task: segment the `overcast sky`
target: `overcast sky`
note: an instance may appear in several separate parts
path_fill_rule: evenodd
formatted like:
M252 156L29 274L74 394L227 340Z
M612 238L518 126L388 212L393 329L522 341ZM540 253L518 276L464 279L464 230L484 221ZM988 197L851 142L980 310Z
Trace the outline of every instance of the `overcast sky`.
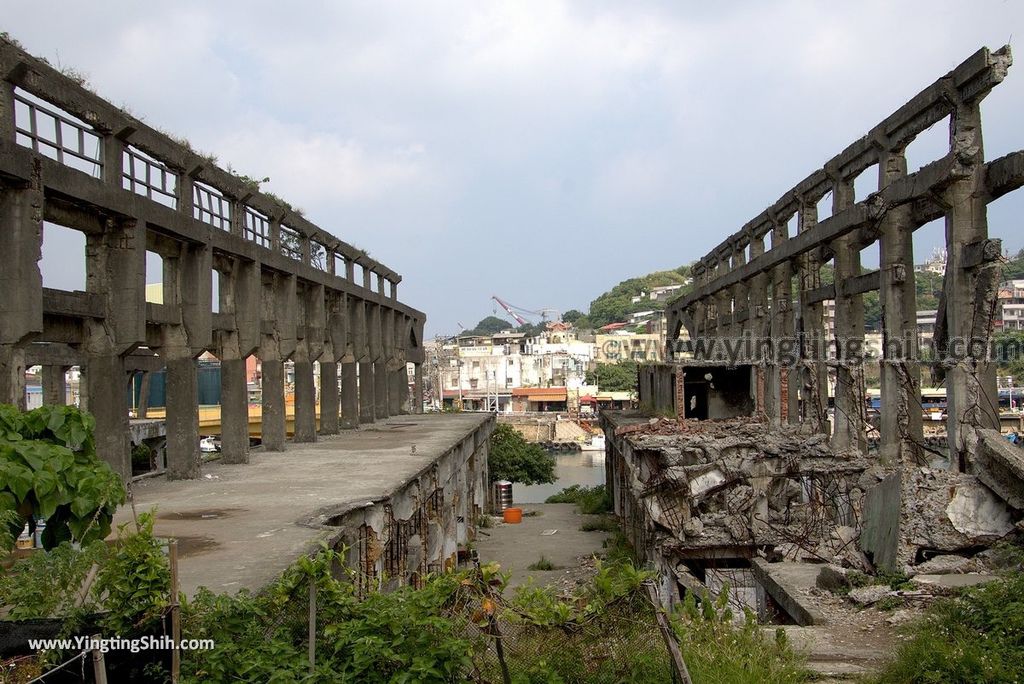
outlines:
M124 2L7 3L0 26L35 54L83 73L101 95L247 175L272 178L266 187L306 211L306 217L403 274L402 299L428 314L427 334L450 333L493 312L492 293L524 308L586 309L591 299L624 278L691 262L702 255L924 87L984 45L995 49L1024 33L1024 4L1018 0L806 2L565 2L558 0L411 2ZM1024 65L1018 65L984 103L986 157L992 159L1024 146ZM85 258L54 238L46 242L45 273L49 286L82 288ZM990 209L990 232L1014 252L1024 244L1020 197L1000 200ZM948 135L940 123L907 152L912 170L942 155ZM919 260L942 241L940 222L917 233Z

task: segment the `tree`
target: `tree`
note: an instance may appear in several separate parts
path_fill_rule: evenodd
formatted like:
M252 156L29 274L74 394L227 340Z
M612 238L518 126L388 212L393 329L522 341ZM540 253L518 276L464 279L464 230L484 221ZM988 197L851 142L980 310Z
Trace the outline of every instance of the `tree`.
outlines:
M605 363L597 365L595 369L587 371L585 380L588 385L596 385L599 389L609 391L632 391L636 389L637 375L637 362L625 360L614 364Z
M505 480L529 485L551 483L555 481L555 459L537 444L527 442L523 436L510 425L501 423L496 426L491 438L488 462L490 482Z
M475 327L462 333L464 335L477 335L484 336L491 335L513 328L512 324L505 320L494 316L488 316L477 323Z
M574 309L565 312L562 316L562 320L567 323L574 323L580 318L584 317L584 314L578 310Z

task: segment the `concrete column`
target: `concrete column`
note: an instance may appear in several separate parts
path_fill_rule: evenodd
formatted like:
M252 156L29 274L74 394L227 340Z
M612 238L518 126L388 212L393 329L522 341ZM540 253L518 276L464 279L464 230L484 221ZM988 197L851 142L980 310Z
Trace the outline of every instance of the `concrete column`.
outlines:
M406 404L407 394L407 374L405 365L404 363L399 366L388 373L390 385L388 395L388 411L390 415L399 415L407 412Z
M337 434L339 430L339 402L338 379L338 364L333 361L320 360L320 434L325 435Z
M853 235L847 235L834 242L835 285L836 291L835 320L835 335L837 355L834 428L832 444L837 453L854 447L862 453L867 453L866 432L866 398L863 363L864 347L864 308L862 294L849 295L844 292L842 285L861 273L860 246L855 243ZM837 178L833 185L833 216L854 204L854 187L851 181Z
M44 365L42 368L42 380L43 400L44 404L51 405L65 405L67 392L66 377L66 367L59 365Z
M827 368L824 363L824 328L823 305L820 301L812 304L805 302L808 292L821 286L819 250L815 249L802 255L799 261L799 290L801 329L801 356L804 366L800 375L803 402L802 413L803 420L810 422L818 432L829 433L827 413L828 397ZM817 226L817 202L804 201L799 210L799 233L805 233Z
M971 171L967 178L954 182L946 191L944 198L948 208L945 219L947 253L945 310L950 351L956 356L947 376L948 400L948 433L952 469L967 469L973 454L979 428L999 429L996 365L988 362L984 356L989 345L993 322L990 316L980 314L995 310L1000 272L998 261L971 265L965 263L965 250L972 242L976 247L988 238L986 197L984 190L984 158L981 116L978 102L960 104L954 113L951 124L951 146L958 162Z
M773 296L770 327L772 340L776 347L774 352L777 359L783 356L793 357L799 351L794 348L794 323L792 305L792 284L793 268L791 263L786 262L775 267L772 276ZM797 384L792 377L792 367L785 368L777 362L772 364L767 375L766 402L769 409L769 418L776 424L783 422L795 423L798 419L798 403ZM772 245L773 249L788 239L788 226L783 222L778 222L773 229ZM788 344L788 348L780 347Z
M373 363L374 393L374 411L375 419L379 420L386 419L389 415L389 373L387 367L387 362L382 359Z
M414 368L415 385L414 388L412 414L423 414L424 390L424 372L422 363L415 363ZM437 391L441 393L442 389L439 387Z
M197 368L197 361L189 357L168 360L166 364L166 420L167 442L167 475L169 479L194 479L199 477L200 471Z
M0 184L0 254L4 260L0 271L0 340L0 402L14 404L24 409L26 403L25 392L25 359L23 345L33 333L40 333L43 329L42 280L38 264L41 257L43 196L39 179L34 177L30 188L14 188ZM5 102L0 102L0 115L13 116L13 110L7 110ZM9 96L10 88L5 83L3 92ZM13 144L13 132L10 138Z
M313 366L312 361L296 361L294 365L295 385L294 442L299 443L316 442L316 399Z
M221 363L221 446L222 462L230 464L243 464L249 462L249 432L248 395L246 377L246 363L244 359L223 359Z
M129 426L125 368L123 360L119 355L89 355L83 368L85 390L83 394L83 407L95 417L95 438L97 454L104 460L126 481L131 477ZM198 437L195 446L198 450Z
M881 420L880 455L891 462L910 463L923 463L923 420L920 402L920 370L917 362L918 354L916 299L913 252L913 226L910 204L889 209L881 221L880 258L880 301L882 309L883 349L884 358L881 367ZM906 175L907 165L902 149L882 152L879 164L879 184L880 190Z
M18 345L5 345L0 345L0 403L6 403L13 404L22 410L26 409L25 356L24 349Z
M341 365L341 426L346 429L353 429L359 426L359 412L360 408L357 375L357 363L344 361Z
M142 370L141 375L138 405L136 409L137 418L143 419L147 417L149 401L151 380L151 372Z
M359 423L372 423L374 420L374 365L372 362L362 361L358 363L358 387Z
M264 449L268 451L285 451L286 422L284 392L284 378L283 361L276 359L261 361L262 375L262 405L261 438Z

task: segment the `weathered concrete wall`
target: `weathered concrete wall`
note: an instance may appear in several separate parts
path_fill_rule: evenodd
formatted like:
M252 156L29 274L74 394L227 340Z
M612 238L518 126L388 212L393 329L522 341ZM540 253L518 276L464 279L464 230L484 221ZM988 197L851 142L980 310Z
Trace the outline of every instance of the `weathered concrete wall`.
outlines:
M232 462L246 463L247 398L239 364L252 354L263 360L265 445L272 450L285 448L280 363L294 359L298 373L296 404L296 440L315 441L315 397L310 369L314 361L342 365L341 398L328 393L321 407L324 433L359 424L358 406L366 423L405 410L405 383L388 381L404 372L407 363L422 364L424 314L398 301L399 274L306 219L280 198L259 191L259 184L235 175L93 93L5 39L0 39L0 248L6 261L0 275L0 402L24 404L24 367L37 364L49 367L83 366L86 400L97 421L98 452L124 477L131 476L125 394L128 373L169 368L168 471L175 477L198 478L198 428L193 400L197 357L210 351L237 371L227 379L222 416ZM45 220L86 234L86 292L43 289L39 268ZM146 251L160 255L163 281L162 303L146 302ZM356 383L351 371L357 362L367 382ZM217 306L213 302L213 279L220 285Z
M347 548L348 567L356 569L361 587L388 589L407 584L419 585L427 574L454 569L459 561L458 552L476 537L477 520L488 508L490 494L488 468L489 439L496 423L493 416L457 442L431 465L384 497L319 512L310 523L342 530L334 539L335 546Z

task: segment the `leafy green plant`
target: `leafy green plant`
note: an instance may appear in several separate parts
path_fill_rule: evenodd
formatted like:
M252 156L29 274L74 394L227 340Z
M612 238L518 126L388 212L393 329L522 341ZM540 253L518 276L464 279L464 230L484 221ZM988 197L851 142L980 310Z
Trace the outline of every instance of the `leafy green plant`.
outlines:
M99 570L93 591L103 598L103 603L110 611L102 622L115 634L126 634L135 628L145 625L160 615L170 600L170 574L169 563L160 540L153 535L154 516L151 511L139 515L137 533L126 534L127 523L120 525L117 548Z
M488 461L489 473L491 482L502 480L522 483L527 485L549 483L555 482L555 459L537 444L530 443L510 425L499 423L491 435Z
M18 517L6 527L6 533L16 536L27 522L34 533L36 517L46 519L46 527L41 538L44 548L51 549L66 541L85 543L106 537L110 531L110 523L117 506L125 501L125 491L119 476L97 456L93 436L95 421L91 415L71 406L44 406L25 413L11 405L0 405L0 511L15 511Z
M784 684L809 681L810 673L804 668L804 659L793 650L783 629L776 629L774 640L764 633L751 612L746 609L742 622L736 624L728 602L729 588L726 584L717 598L706 591L699 603L692 593L687 594L680 608L669 617L676 634L692 679L696 682L717 682L741 684L758 684L765 682Z
M93 596L88 593L81 595L79 591L92 567L103 562L107 556L107 546L101 541L95 541L78 549L68 543L64 543L47 553L33 553L15 563L0 576L0 606L6 610L8 619L19 620L53 617L70 618L76 611L75 601L81 602L80 608L87 611L95 608Z

